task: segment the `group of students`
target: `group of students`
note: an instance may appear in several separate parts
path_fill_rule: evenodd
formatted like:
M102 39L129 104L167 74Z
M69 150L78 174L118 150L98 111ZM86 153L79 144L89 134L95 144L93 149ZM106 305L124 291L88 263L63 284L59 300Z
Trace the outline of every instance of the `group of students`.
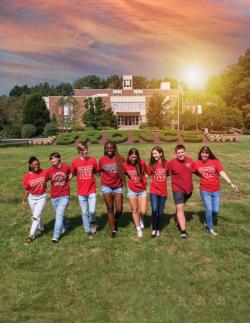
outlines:
M165 158L163 149L159 146L155 146L151 151L150 160L148 164L140 158L139 150L135 148L130 149L126 159L119 154L116 144L107 141L104 146L104 155L100 158L99 162L88 154L88 147L86 143L77 143L77 149L79 156L73 160L70 166L62 162L60 154L56 152L49 155L51 167L46 170L40 168L40 161L35 157L29 158L29 171L24 175L23 184L25 190L22 202L23 209L27 198L32 212L32 223L29 235L25 244L30 244L35 238L36 230L44 231L44 227L41 222L41 218L46 205L46 182L51 181L51 202L55 212L55 223L52 241L57 244L61 234L68 230L64 215L70 200L70 190L69 183L74 175L77 179L77 194L82 213L83 227L89 239L93 239L97 229L96 220L96 174L101 176L101 190L106 207L112 238L116 238L118 227L118 220L123 211L123 198L124 188L127 187L127 194L134 224L138 237L143 237L144 219L147 209L147 179L150 179L150 198L152 213L152 227L151 238L159 237L162 224L164 209L168 195L167 184L167 177L170 176L174 202L176 206L176 214L175 221L180 233L180 238L187 238L186 223L184 205L192 195L193 187L192 175L196 174L200 179L200 195L205 207L205 225L211 235L217 235L213 226L213 215L218 213L220 206L220 176L236 191L239 191L224 171L221 164L209 147L203 146L200 150L196 162L187 156L184 145L176 145L175 150L175 158L169 161Z

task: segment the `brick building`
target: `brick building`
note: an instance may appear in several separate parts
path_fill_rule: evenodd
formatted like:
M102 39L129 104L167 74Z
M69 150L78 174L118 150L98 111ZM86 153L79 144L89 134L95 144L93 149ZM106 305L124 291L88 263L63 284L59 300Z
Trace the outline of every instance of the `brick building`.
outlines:
M89 97L101 97L104 103L107 107L111 107L117 117L119 128L137 128L142 123L146 122L146 114L151 96L155 93L159 93L164 96L168 103L168 108L171 110L177 100L178 94L178 89L170 89L170 84L167 82L162 82L160 89L133 89L133 79L131 75L123 75L123 89L75 89L74 94L71 98L77 106L77 113L74 109L73 104L70 103L70 99L56 96L44 97L44 99L49 110L51 118L54 114L57 117L60 127L65 127L70 121L74 111L75 115L75 120L79 125L82 124L82 115L85 111L84 100Z

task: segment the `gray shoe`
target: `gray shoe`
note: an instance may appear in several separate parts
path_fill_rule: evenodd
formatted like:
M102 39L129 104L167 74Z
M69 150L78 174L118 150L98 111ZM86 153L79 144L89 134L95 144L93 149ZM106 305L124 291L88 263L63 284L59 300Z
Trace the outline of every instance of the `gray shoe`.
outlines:
M217 233L212 229L209 230L209 231L212 236L217 236L219 234Z
M87 238L91 240L93 239L93 234L90 230L87 234Z
M90 223L90 230L92 234L95 234L97 230L97 225L96 225L92 223L91 225Z

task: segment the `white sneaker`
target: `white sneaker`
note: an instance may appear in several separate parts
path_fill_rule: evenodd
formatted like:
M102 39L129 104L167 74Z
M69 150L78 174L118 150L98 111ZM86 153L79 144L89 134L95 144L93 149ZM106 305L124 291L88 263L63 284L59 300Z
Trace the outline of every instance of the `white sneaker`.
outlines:
M144 228L144 220L141 216L140 219L140 221L139 219L141 229L143 230Z
M144 237L143 236L142 230L140 229L138 230L137 228L137 236L140 238Z
M208 226L206 222L205 221L203 224L204 228L206 228L207 230Z
M58 243L59 239L58 241L58 238L54 237L50 240L54 243Z
M217 236L219 234L217 233L212 229L209 230L209 231L212 236Z

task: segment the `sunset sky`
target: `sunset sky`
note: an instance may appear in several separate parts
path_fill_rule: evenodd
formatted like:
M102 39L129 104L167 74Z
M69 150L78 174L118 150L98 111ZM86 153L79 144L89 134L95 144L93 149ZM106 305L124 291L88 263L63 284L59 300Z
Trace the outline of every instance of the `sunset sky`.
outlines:
M193 72L202 74L199 80L201 84L210 75L222 71L228 64L237 62L238 58L250 45L250 0L156 0L152 1L148 0L95 0L52 0L35 1L31 0L0 0L0 94L8 94L10 89L16 84L21 85L25 84L32 85L45 81L50 83L71 82L85 75L94 74L105 77L112 74L124 74L143 75L149 78L174 77L186 81Z

